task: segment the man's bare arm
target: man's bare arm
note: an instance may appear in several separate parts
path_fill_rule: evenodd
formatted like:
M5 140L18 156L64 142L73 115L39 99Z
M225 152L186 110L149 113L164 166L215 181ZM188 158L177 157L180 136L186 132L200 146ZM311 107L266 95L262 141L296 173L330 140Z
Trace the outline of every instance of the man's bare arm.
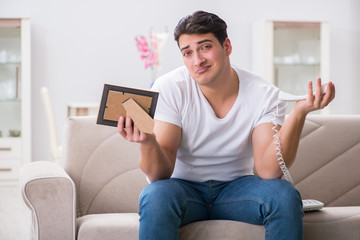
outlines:
M118 132L126 139L131 142L136 142L140 144L141 156L140 163L140 167L147 176L151 182L157 181L157 180L170 178L174 169L176 158L176 154L180 143L181 135L181 128L175 125L165 122L155 120L154 131L153 135L140 132L136 126L132 126L130 116L126 116L128 117L125 119L121 117L118 122ZM125 129L122 127L125 120Z
M290 167L294 162L306 116L309 112L322 109L328 105L335 98L335 88L333 83L329 82L325 95L322 95L321 90L321 80L317 79L317 89L315 97L314 95L311 81L308 85L308 96L306 100L297 102L292 112L286 120L281 128L278 125L277 129L279 132L278 136L280 140L281 152L288 168ZM255 167L258 175L262 178L280 178L282 175L279 165L278 157L276 154L276 149L275 140L272 136L276 133L272 130L273 124L269 123L265 123L256 127L253 132L253 143Z

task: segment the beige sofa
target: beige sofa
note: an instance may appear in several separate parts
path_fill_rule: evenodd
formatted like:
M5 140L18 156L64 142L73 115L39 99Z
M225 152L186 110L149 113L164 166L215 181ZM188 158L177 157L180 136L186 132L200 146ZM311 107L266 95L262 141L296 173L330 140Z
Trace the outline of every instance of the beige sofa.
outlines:
M72 239L85 240L138 239L138 195L147 182L144 175L138 167L139 151L138 145L124 141L116 132L116 128L97 125L95 117L69 118L65 127L63 167L50 162L32 162L21 169L21 184L24 201L33 212L34 239L49 240L68 240ZM326 207L319 211L306 213L304 218L305 232L305 239L328 240L336 239L347 240L360 239L360 116L330 116L312 115L307 118L303 132L296 162L290 170L297 188L304 198L313 198L323 201ZM179 234L181 239L209 240L214 239L264 239L264 227L238 222L217 220L192 223L181 228Z

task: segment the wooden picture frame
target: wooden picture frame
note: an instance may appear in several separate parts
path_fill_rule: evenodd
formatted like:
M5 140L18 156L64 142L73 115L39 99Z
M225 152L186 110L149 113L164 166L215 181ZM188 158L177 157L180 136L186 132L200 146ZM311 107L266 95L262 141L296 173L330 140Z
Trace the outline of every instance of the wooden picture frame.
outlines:
M145 90L113 85L108 84L104 84L103 92L99 109L97 121L97 124L105 125L110 126L117 127L118 121L121 116L126 117L126 111L122 103L131 98L152 118L154 117L157 101L159 93L157 92Z

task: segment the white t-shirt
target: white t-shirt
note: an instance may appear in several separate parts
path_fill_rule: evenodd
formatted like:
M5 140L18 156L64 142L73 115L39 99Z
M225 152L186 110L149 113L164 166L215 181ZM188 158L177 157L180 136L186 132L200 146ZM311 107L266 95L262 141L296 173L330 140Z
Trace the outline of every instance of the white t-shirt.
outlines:
M160 92L154 119L167 122L179 126L182 130L181 142L177 153L175 167L172 177L193 181L202 182L210 180L229 181L241 176L253 174L253 153L251 136L254 128L261 123L272 122L282 125L284 120L286 104L277 102L279 90L270 83L251 73L239 69L233 66L239 78L239 87L238 96L232 108L224 118L218 118L197 84L190 76L186 67L180 67L156 80L152 90Z

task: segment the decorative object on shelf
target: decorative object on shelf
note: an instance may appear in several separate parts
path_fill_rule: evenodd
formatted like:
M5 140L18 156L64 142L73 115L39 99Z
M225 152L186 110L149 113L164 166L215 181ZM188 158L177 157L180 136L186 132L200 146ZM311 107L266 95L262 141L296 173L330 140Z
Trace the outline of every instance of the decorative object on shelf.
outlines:
M7 55L7 51L5 50L1 50L0 53L0 63L6 63L8 58Z
M21 56L18 55L7 51L8 50L2 49L0 52L0 64L18 63L22 62L21 61Z
M144 62L145 69L151 68L152 79L151 82L150 87L152 86L157 77L157 72L160 68L160 62L159 60L161 55L161 51L168 37L168 32L156 32L150 31L149 38L149 44L147 38L143 35L142 35L135 37L137 48L140 54L141 60L145 61Z
M6 79L8 80L0 81L0 100L13 100L17 98L18 96L18 82L17 78L16 81L11 79Z
M9 136L12 137L20 137L21 135L21 131L19 130L9 130Z

